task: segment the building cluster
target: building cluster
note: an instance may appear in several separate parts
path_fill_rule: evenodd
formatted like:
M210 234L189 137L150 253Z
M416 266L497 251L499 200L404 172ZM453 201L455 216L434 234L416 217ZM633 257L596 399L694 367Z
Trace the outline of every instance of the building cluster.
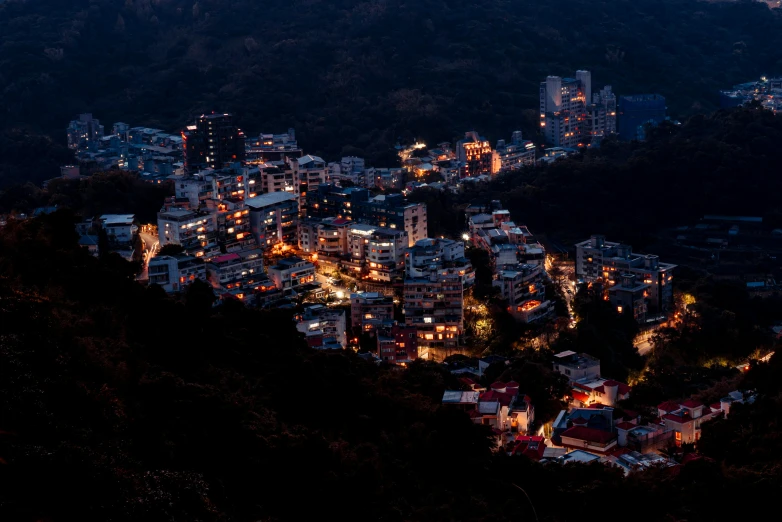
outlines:
M476 360L450 364L449 368L461 384L461 389L445 390L442 400L442 408L464 410L475 423L490 427L495 437L497 450L512 455L519 455L551 465L558 464L598 462L620 468L625 474L651 466L671 467L677 464L665 454L669 448L699 443L703 423L715 418L729 415L732 404L753 402L756 398L750 392L733 391L719 401L708 406L693 398L666 401L642 415L623 406L622 402L630 397L631 388L623 383L602 377L599 360L586 354L566 351L553 356L553 370L567 378L571 390L566 395L567 409L562 410L550 425L543 426L535 420L533 399L520 391L525 387L517 382L493 382L487 386L486 369L493 365L510 365L510 360L494 355Z
M562 154L583 147L597 146L605 138L614 134L625 140L645 139L645 124L656 125L666 119L665 98L657 94L626 95L618 98L609 84L598 91L593 91L591 71L578 70L574 78L563 78L559 76L549 76L540 85L540 128L547 145L561 149Z
M517 320L527 323L543 320L552 316L554 312L554 303L546 298L545 282L548 278L545 269L545 249L533 236L526 226L518 225L510 220L510 214L507 210L501 209L498 201L493 201L489 206L471 205L466 210L469 231L464 235L474 246L487 252L493 271L493 285L499 289L501 297L508 302L508 310Z
M617 313L630 315L639 323L651 322L664 319L673 308L673 294L672 277L676 265L661 262L657 256L634 253L630 245L606 241L605 236L594 235L589 240L576 244L576 261L575 272L578 282L590 285L603 293L603 298L617 308Z
M734 85L732 89L720 91L720 107L725 108L738 107L749 103L755 101L759 103L765 108L775 113L782 112L782 77L776 78L770 78L762 77L759 81L743 83L744 84Z

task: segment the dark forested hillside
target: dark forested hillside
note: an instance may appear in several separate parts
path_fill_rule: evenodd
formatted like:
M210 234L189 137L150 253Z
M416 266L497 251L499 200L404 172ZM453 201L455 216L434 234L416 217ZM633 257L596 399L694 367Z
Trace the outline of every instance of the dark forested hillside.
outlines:
M307 150L328 155L359 152L374 161L391 161L390 148L399 136L420 136L431 142L451 138L473 127L495 140L519 128L533 133L538 101L538 83L548 74L569 75L579 68L591 68L596 84L612 84L618 93L659 92L667 96L671 112L678 116L715 108L716 89L782 71L782 15L759 3L708 3L691 0L644 0L535 2L531 0L386 0L321 2L312 0L122 0L26 1L11 0L0 5L0 126L24 126L64 141L63 128L78 112L91 111L107 123L120 120L175 130L201 110L233 110L246 131L278 131L295 126Z

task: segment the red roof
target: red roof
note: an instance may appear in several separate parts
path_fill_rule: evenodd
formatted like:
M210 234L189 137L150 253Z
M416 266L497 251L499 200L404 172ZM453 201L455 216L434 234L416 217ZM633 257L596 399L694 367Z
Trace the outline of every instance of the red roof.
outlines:
M462 377L458 379L460 380L459 381L465 384L471 386L473 386L477 383L471 379L467 377Z
M614 387L618 386L620 384L618 381L610 380L605 380L607 381L603 382L603 386Z
M240 259L239 255L235 253L229 253L212 258L210 262L214 264L215 263L221 263L229 261L234 260Z
M588 401L589 397L589 395L583 392L575 390L573 390L571 394L575 400L580 400L578 401L584 402Z
M632 423L625 421L622 422L616 425L617 430L618 429L625 430L630 430L636 427L636 425Z
M662 403L657 406L657 409L665 412L669 412L674 411L679 409L680 407L679 403L675 401L667 401Z
M715 404L711 404L710 407L713 410L720 410L721 408L721 404L719 403L713 403Z
M514 381L511 381L506 384L507 389L508 388L519 388L519 383L518 383Z
M605 391L604 384L593 389L594 392L599 393L605 393Z
M700 402L692 399L689 399L681 403L681 406L689 408L695 408L704 405Z
M533 460L540 460L545 452L546 447L542 437L536 437L521 436L517 437L517 443L512 453L513 454L522 454Z
M332 221L331 224L336 225L340 225L351 222L349 219L343 218L339 218Z
M562 433L560 437L565 437L592 442L605 444L616 438L612 433L596 429L583 426L573 426Z
M663 419L670 420L674 422L681 423L686 423L693 420L691 416L685 412L682 416L674 415L670 413L662 416Z
M490 387L491 388L496 390L497 389L503 389L507 387L507 385L501 381L497 381L493 383L492 383Z
M625 395L631 392L631 387L628 385L623 383L619 383L618 387L618 391L620 395Z
M572 420L572 423L580 425L587 424L587 419L583 418L577 418Z
M499 392L495 390L489 390L481 394L480 399L484 401L491 401L495 400L499 402L503 406L508 406L512 400L515 394L503 392Z

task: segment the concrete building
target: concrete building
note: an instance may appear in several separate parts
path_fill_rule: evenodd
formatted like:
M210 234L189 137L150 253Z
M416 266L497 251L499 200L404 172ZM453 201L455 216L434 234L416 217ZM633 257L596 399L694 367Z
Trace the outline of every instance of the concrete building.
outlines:
M414 361L418 358L418 340L416 328L395 324L390 328L384 328L379 331L377 336L378 356L381 361L391 364L408 364Z
M429 278L406 279L404 283L404 303L405 325L417 328L418 333L419 357L428 358L430 348L456 348L459 342L459 338L463 331L463 285L459 276L444 276L434 275Z
M355 209L354 220L360 223L386 227L391 229L404 230L407 234L408 246L413 246L416 241L428 237L428 226L426 206L424 203L406 203L401 194L392 194L390 195L380 195L358 204Z
M194 124L188 126L182 134L184 142L184 167L186 173L193 173L207 168L220 169L227 167L234 163L241 163L245 157L245 140L244 133L234 125L232 114L218 114L212 113L202 115L197 118Z
M69 148L73 150L85 149L90 150L97 150L99 146L99 142L104 136L104 126L100 124L100 120L93 118L91 113L79 114L79 119L71 121L67 129L67 143Z
M249 212L251 232L257 243L262 248L270 248L279 244L293 246L297 244L297 233L299 216L298 199L295 195L287 192L274 192L251 198L244 202Z
M456 160L465 164L466 168L467 176L490 175L496 174L500 170L501 164L500 155L492 149L489 141L479 135L474 131L465 132L465 138L457 142L456 151Z
M371 179L373 186L381 190L399 190L403 188L405 180L404 171L402 168L376 168L372 167L367 169L366 180L367 184L367 188L371 188L369 185Z
M536 151L534 142L523 139L521 131L514 131L511 139L509 143L504 140L498 140L496 147L496 151L499 156L500 164L500 171L511 171L520 169L527 166L534 166L536 158Z
M644 317L648 320L664 317L673 305L673 297L672 274L676 265L660 262L658 256L633 253L631 246L606 241L604 236L594 235L589 240L576 244L576 276L579 281L589 283L602 283L608 296L614 295L615 306L622 306L622 313L633 311L634 316ZM645 311L636 306L637 292L633 289L639 285L645 285L643 292ZM627 274L634 275L631 286L623 286L623 290L615 290L611 292L610 287L624 283L623 277Z
M311 290L315 289L319 286L315 283L315 268L313 264L298 257L290 257L282 259L274 266L268 267L267 272L269 277L274 283L276 287L282 291L284 296L294 295Z
M135 214L105 214L99 217L102 228L106 233L110 242L117 244L121 244L128 245L132 243L134 236L138 230L138 226L134 224L135 218Z
M719 407L713 409L691 398L681 402L668 401L658 405L658 413L666 431L673 431L675 446L696 443L700 440L702 424L723 412Z
M198 212L181 208L169 208L158 213L157 219L159 239L161 247L171 244L180 245L187 254L199 257L209 257L218 248L216 214L207 212Z
M587 380L600 378L600 361L597 359L586 354L578 354L572 351L564 351L555 355L553 366L554 371L566 376L572 384L577 381L587 379Z
M502 298L508 302L510 312L516 319L526 323L542 320L552 316L554 312L554 303L546 299L545 293L544 278L545 273L542 266L520 265L504 265L496 272L493 286L499 288Z
M159 255L152 258L149 263L148 270L150 284L156 284L162 287L166 292L171 293L180 292L197 279L206 282L206 270L203 260L193 257L184 255L172 256L161 256Z
M206 264L208 278L219 297L232 297L250 303L255 288L259 286L268 286L273 284L263 270L263 263L262 250L253 248L212 257Z
M576 78L562 78L558 76L549 76L540 85L540 125L547 144L558 147L576 148L588 145L595 138L601 138L616 131L616 99L609 85L593 95L591 72L581 70L576 72Z
M308 217L315 217L320 218L335 217L351 219L355 219L354 212L359 203L364 203L368 201L370 197L370 192L364 188L355 187L341 188L332 183L325 183L320 185L314 190L308 192L307 197Z
M258 166L258 172L257 177L261 184L260 193L283 192L294 193L294 181L293 170L288 164L265 163Z
M393 305L393 298L379 293L359 292L350 295L351 311L351 322L353 331L361 333L374 332L379 328L386 324L393 323L394 314Z
M242 167L234 167L216 170L209 169L191 174L175 182L175 195L177 199L187 199L190 209L202 209L209 205L211 201L241 201L245 199L246 193L247 169Z
M412 247L408 248L405 257L405 270L407 278L428 278L435 275L457 275L465 286L473 285L475 279L475 272L469 260L465 257L464 242L447 239L427 238L417 241Z
M322 158L311 155L307 155L297 158L288 158L289 164L293 171L294 193L297 196L299 205L299 212L301 216L308 216L307 211L307 194L311 191L317 190L318 186L327 182L327 168L326 163Z
M305 335L309 347L320 349L344 349L347 345L345 311L327 307L322 305L310 305L305 308L303 314L296 316L297 330Z
M297 142L294 128L289 128L287 132L279 134L263 133L254 138L249 138L245 140L246 158L247 164L260 164L272 161L280 161L287 157L301 157L303 153Z

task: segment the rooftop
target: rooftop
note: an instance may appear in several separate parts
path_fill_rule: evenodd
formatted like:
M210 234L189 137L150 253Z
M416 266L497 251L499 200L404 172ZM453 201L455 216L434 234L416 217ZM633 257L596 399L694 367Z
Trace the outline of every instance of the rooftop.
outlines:
M245 202L246 206L254 208L263 208L272 205L288 201L292 201L296 200L296 196L294 194L287 192L273 192L265 194L256 197L247 199Z

